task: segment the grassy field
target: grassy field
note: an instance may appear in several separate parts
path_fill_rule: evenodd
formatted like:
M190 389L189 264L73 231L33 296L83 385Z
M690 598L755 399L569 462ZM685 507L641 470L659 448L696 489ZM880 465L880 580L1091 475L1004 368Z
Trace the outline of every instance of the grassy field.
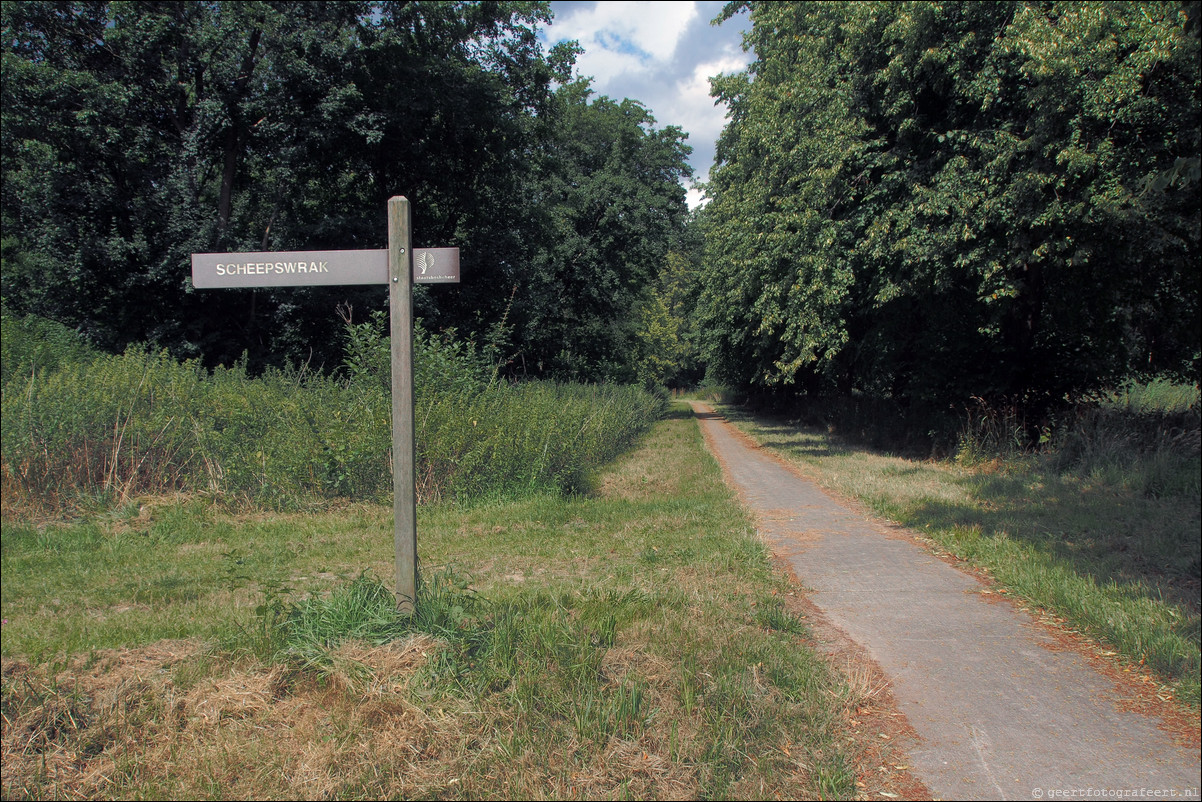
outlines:
M392 612L390 511L378 505L352 505L310 514L225 513L201 499L183 496L139 498L120 511L64 525L38 526L6 518L3 527L3 794L5 798L846 798L884 790L903 766L864 725L878 689L834 669L807 646L811 631L729 490L688 412L679 407L583 496L544 493L518 499L424 507L419 512L419 555L424 576L417 618L398 620Z
M952 555L989 574L1006 594L1047 613L1050 621L1091 638L1128 665L1149 668L1162 685L1158 695L1199 707L1199 614L1200 514L1197 459L1154 460L1154 471L1109 463L1080 471L1029 455L965 465L952 461L902 459L852 445L822 430L792 421L752 415L737 407L721 406L722 413L760 443L791 461L823 486L923 535L933 551ZM1130 443L1117 442L1118 450L1134 451Z

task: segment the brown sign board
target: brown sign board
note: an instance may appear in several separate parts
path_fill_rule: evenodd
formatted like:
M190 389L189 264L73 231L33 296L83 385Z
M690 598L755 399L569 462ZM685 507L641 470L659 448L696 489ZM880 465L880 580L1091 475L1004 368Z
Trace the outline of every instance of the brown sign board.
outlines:
M426 249L413 249L413 282L418 283L459 283L460 279L459 266L459 248L428 248Z
M215 254L192 254L192 279L195 288L246 288L253 287L388 284L388 249L293 252L258 252ZM459 283L459 248L413 249L413 280L417 283Z

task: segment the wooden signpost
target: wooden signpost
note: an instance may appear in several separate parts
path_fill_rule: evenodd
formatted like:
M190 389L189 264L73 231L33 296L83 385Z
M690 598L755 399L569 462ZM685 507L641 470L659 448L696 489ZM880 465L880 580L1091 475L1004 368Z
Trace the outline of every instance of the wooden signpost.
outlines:
M216 254L192 254L192 280L196 288L230 288L356 284L388 284L390 291L394 537L397 605L402 612L411 613L415 611L417 576L412 336L413 326L412 283L459 283L459 253L457 248L411 249L411 206L405 197L392 197L388 202L388 249L370 250Z

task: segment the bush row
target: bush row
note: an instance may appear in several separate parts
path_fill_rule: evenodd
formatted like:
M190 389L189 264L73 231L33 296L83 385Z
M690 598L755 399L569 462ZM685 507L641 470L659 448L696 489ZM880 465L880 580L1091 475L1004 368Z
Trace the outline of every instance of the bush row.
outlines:
M2 440L5 494L25 503L59 505L90 497L111 500L171 491L208 492L271 508L291 508L315 499L335 497L382 500L391 494L391 408L387 372L387 340L377 325L348 328L348 361L339 375L327 376L300 370L274 371L252 378L242 365L208 371L195 361L180 362L162 353L134 347L117 356L40 342L44 326L5 317ZM663 412L664 399L635 388L534 383L511 386L492 382L475 349L448 336L431 336L418 328L415 339L415 430L419 503L538 488L584 490L592 471L624 449Z

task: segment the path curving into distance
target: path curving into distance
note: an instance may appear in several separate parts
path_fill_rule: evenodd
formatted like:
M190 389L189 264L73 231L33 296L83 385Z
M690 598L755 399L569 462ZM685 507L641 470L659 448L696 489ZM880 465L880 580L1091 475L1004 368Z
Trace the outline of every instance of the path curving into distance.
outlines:
M850 639L863 647L888 677L899 708L920 738L908 751L913 773L940 799L1198 799L1200 750L1160 728L1160 720L1132 710L1108 678L1073 649L1066 649L1030 615L1008 603L987 600L981 581L941 561L896 529L851 510L757 446L704 404L694 402L694 413L729 482L756 517L760 534L774 554L789 563L813 604Z

